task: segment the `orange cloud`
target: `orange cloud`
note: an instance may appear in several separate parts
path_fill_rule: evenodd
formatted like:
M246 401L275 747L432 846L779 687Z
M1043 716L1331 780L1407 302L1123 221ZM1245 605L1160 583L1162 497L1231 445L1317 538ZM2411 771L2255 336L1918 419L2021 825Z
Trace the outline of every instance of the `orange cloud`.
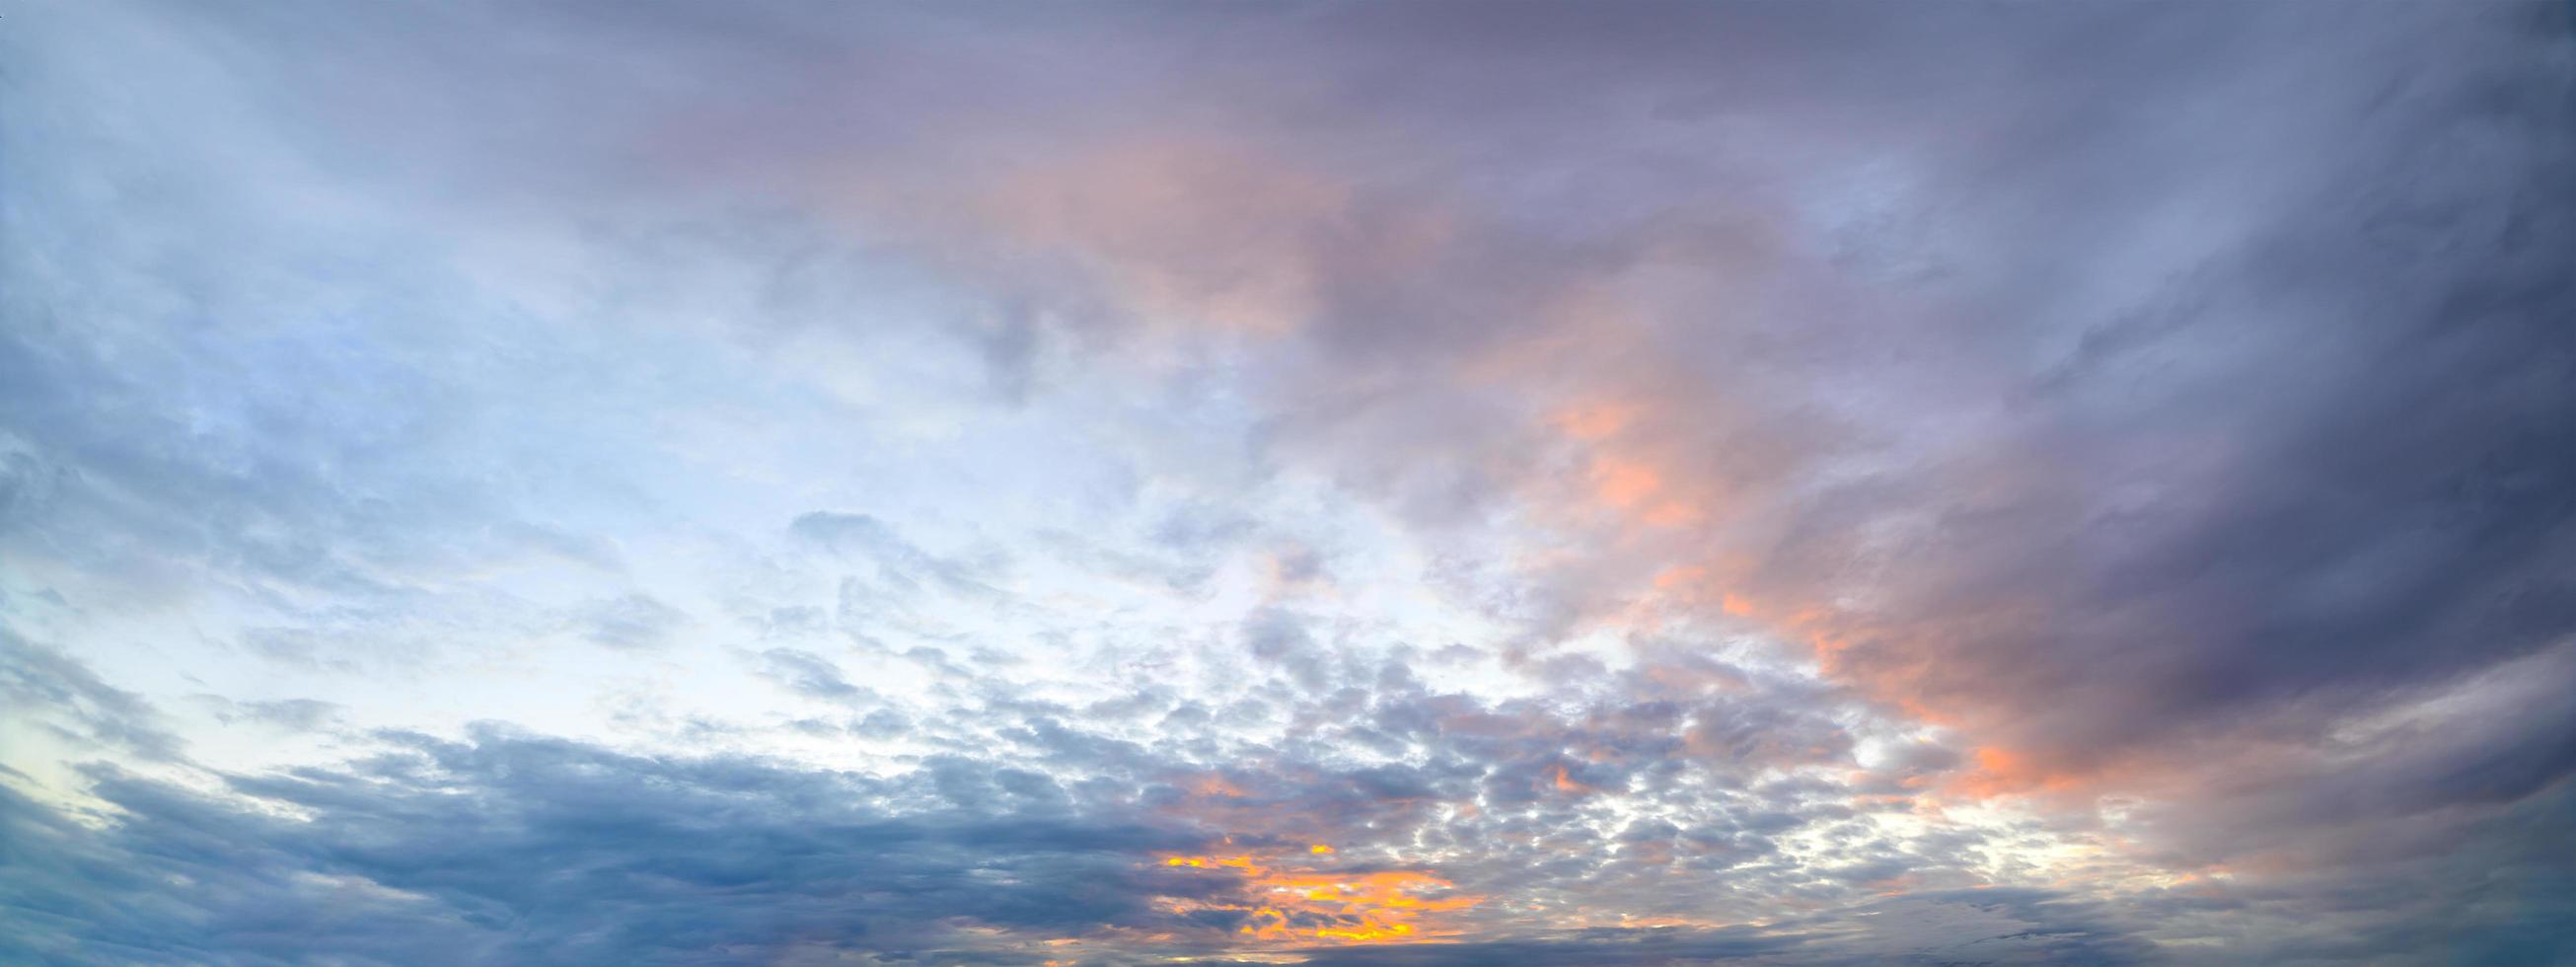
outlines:
M1448 926L1439 915L1467 909L1482 903L1485 897L1456 893L1452 881L1416 870L1357 870L1341 872L1309 865L1295 866L1258 853L1229 856L1169 856L1162 861L1165 866L1205 870L1239 877L1244 902L1168 900L1175 910L1232 910L1247 914L1238 934L1263 942L1306 943L1319 939L1341 943L1435 942L1464 932ZM1324 857L1335 854L1330 846L1317 844L1308 847L1309 856Z
M1190 790L1200 796L1209 797L1242 798L1247 795L1246 791L1224 777L1212 773L1198 779L1190 785Z
M1645 461L1602 453L1593 458L1592 477L1595 497L1613 509L1630 513L1638 521L1659 528L1679 527L1699 523L1705 519L1705 513L1690 500L1673 494L1664 473Z
M1958 796L1979 799L2018 795L2063 793L2079 790L2092 775L2073 771L2049 768L2025 755L1995 746L1985 746L1975 750L1972 757L1975 768L1951 781L1942 791Z
M1599 788L1574 779L1563 764L1550 766L1549 772L1550 784L1556 791L1577 794L1591 794L1601 792Z
M1430 258L1450 237L1446 222L1435 213L1410 212L1399 218L1360 204L1344 181L1276 156L1212 141L1152 138L1106 143L1024 166L973 190L958 208L981 225L1040 253L1067 259L1108 284L1117 300L1156 323L1277 337L1303 328L1323 306L1327 287L1356 275L1409 273Z
M1559 411L1551 421L1559 430L1575 440L1587 442L1598 442L1615 436L1634 422L1643 410L1638 404L1624 402L1599 402L1569 407Z
M1663 477L1652 468L1640 462L1605 455L1594 458L1592 472L1597 496L1607 504L1618 509L1635 509L1663 490Z

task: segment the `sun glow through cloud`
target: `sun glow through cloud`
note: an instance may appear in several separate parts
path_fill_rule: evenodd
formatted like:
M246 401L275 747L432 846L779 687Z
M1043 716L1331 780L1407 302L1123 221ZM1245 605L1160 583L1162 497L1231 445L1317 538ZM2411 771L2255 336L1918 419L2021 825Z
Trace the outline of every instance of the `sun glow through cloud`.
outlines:
M1260 941L1302 943L1314 939L1343 943L1436 943L1464 932L1438 915L1473 908L1486 898L1457 892L1452 882L1421 871L1352 869L1285 864L1280 857L1229 856L1171 856L1162 861L1166 866L1210 871L1238 879L1243 903L1202 901L1178 903L1180 912L1222 911L1242 914L1237 932ZM1315 855L1332 854L1331 848L1317 844L1308 851Z

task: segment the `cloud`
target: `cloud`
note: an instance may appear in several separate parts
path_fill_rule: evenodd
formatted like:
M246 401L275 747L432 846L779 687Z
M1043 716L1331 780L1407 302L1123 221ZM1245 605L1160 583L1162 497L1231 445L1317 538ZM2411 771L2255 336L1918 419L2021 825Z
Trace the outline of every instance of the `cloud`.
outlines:
M0 697L6 697L13 716L26 716L51 733L94 751L125 751L148 760L170 761L184 757L185 740L169 730L157 711L138 695L108 685L83 663L55 649L27 640L0 628Z
M235 720L249 721L297 731L317 731L336 723L343 709L335 703L313 699L292 699L240 702L210 695L199 698L220 707L216 717L229 723Z
M993 590L985 583L975 562L937 557L901 537L882 522L868 515L817 511L800 515L790 523L790 534L833 552L876 563L879 580L895 591L918 591L926 581L941 589L955 594L989 595Z
M686 613L645 595L628 595L595 602L581 610L576 619L585 638L596 643L619 648L648 648L666 644L673 633L688 623Z
M791 648L772 648L759 655L769 675L791 690L815 698L836 701L846 701L867 696L867 691L849 683L836 665L822 655Z
M1242 954L1341 962L2544 962L2572 957L2564 843L2576 754L2576 502L2576 204L2568 12L2555 5L2094 4L2036 7L1632 3L1608 10L1367 5L860 8L308 3L211 9L142 1L35 10L0 42L0 112L0 490L0 698L7 698L10 954L145 962L1038 961ZM1342 945L1398 925L1457 934L1420 947ZM1448 890L1480 900L1415 920L1386 912Z
M1542 965L1660 965L1722 963L1761 965L1889 963L2128 964L2157 962L2155 948L2108 921L2093 906L2042 891L1964 891L1918 895L1768 926L1599 928L1519 941L1312 951L1311 964L1437 965L1503 963Z
M16 855L0 884L13 908L29 913L0 942L38 961L104 954L139 963L205 956L287 961L326 955L367 963L688 962L862 954L893 961L1029 963L1064 952L1064 939L1117 964L1150 948L1207 950L1226 941L1240 917L1201 917L1197 911L1253 911L1276 881L1301 896L1296 932L1420 923L1419 911L1471 909L1475 903L1423 873L1350 869L1329 853L1306 856L1303 871L1185 858L1217 844L1203 833L1098 805L1072 811L1027 801L1025 773L950 757L906 778L876 779L742 757L660 758L487 729L466 743L382 734L378 753L344 766L276 776L224 776L220 793L198 792L103 767L94 773L96 795L115 811L95 829L12 791L0 794ZM1922 943L1921 936L1855 935L1838 920L1819 942L1820 921L1780 929L1598 930L1560 938L1422 948L1317 948L1304 951L1319 963L1466 963L1506 956L1534 962L1665 963L1681 959L1755 957L1763 963L1860 963L1871 944ZM1982 923L1930 917L1964 943L2031 957L2098 954L2097 962L2121 962L2133 943L2038 892L1939 895L1835 916L1978 909L2021 933L1978 937Z

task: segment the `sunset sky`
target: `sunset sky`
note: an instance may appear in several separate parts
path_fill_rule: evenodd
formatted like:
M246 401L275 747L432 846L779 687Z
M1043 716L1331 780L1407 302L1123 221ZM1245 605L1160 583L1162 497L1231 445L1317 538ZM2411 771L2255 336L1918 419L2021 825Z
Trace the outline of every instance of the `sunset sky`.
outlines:
M11 964L1796 965L1931 964L2576 964L2576 6L2555 2L1079 2L0 0L0 960Z

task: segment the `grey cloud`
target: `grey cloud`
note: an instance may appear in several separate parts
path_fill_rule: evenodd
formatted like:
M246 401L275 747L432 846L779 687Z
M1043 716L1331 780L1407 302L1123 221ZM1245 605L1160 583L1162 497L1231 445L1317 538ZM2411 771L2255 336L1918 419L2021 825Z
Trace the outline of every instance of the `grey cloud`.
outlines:
M1920 894L1768 925L1712 928L1603 928L1565 932L1516 941L1307 951L1313 964L1457 965L1503 963L1541 965L1663 965L1730 963L1753 965L1929 964L2148 964L2163 959L2152 945L2106 917L2096 905L2041 890L1983 890Z
M1267 608L1247 617L1242 628L1243 645L1256 659L1282 668L1305 689L1318 690L1325 685L1328 673L1324 651L1317 646L1306 623L1293 613L1278 608Z
M26 639L5 628L0 628L0 698L6 698L7 713L94 749L126 751L149 760L173 761L184 758L185 741L170 730L164 717L140 696L105 683L90 667L63 652Z
M759 654L766 674L790 690L815 698L831 701L849 701L869 696L870 692L848 682L838 666L823 656L811 652L789 648L773 648Z
M336 703L314 699L299 699L236 701L212 695L202 695L197 698L216 707L217 718L228 723L238 720L248 721L296 731L318 731L338 724L346 708Z
M934 555L911 543L881 521L869 515L819 511L802 514L789 524L790 534L839 554L876 562L880 580L894 593L916 592L928 584L953 594L989 596L995 593L984 577L992 562L948 558Z
M1014 816L981 799L938 813L870 807L894 790L842 776L793 771L750 760L667 761L622 756L579 745L490 734L469 745L396 737L391 753L348 771L306 770L292 777L231 777L231 791L309 809L312 822L285 822L239 804L112 772L100 773L95 792L122 812L107 832L89 831L12 792L3 793L15 858L0 882L11 908L37 914L0 932L0 943L41 963L105 957L144 964L200 958L285 963L321 956L385 963L704 962L845 952L941 962L957 957L1031 963L1036 957L975 950L975 939L940 926L960 919L1044 936L1168 922L1146 902L1160 891L1189 891L1138 862L1147 851L1192 846L1188 837L1105 821ZM1008 770L988 774L1011 797L1045 796L1045 786ZM987 773L960 762L939 783Z
M648 595L634 594L595 602L579 611L575 619L585 637L595 643L620 648L653 648L667 644L673 634L690 623L687 614Z

